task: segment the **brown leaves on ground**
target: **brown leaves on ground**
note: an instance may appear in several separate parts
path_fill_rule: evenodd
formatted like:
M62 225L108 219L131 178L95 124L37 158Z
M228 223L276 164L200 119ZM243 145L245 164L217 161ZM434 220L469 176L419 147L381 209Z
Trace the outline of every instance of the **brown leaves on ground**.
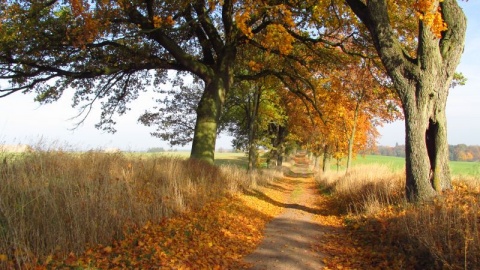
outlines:
M314 221L324 228L318 241L312 245L312 249L320 254L327 269L414 269L419 267L423 269L436 269L444 267L454 269L462 263L448 258L460 257L468 259L467 266L474 266L478 261L478 245L474 245L478 238L476 223L480 212L478 206L479 192L463 185L457 185L455 190L428 204L413 207L397 206L387 206L374 214L366 215L343 214L337 209L334 196L322 194L314 197L315 202L301 202L307 203L316 209ZM179 216L167 219L157 224L148 223L141 227L130 227L125 230L125 237L107 246L94 246L78 256L72 253L65 259L52 255L47 257L36 269L69 269L74 268L107 269L239 269L249 267L243 260L246 255L252 253L261 241L264 227L271 219L282 212L285 200L291 191L291 179L286 178L261 189L261 196L254 192L247 192L214 200L198 210L186 212ZM7 257L0 253L0 265L8 264ZM442 242L443 238L449 240L449 247ZM461 242L462 234L472 228ZM313 182L309 188L318 189Z
M245 255L252 252L261 240L264 226L272 218L280 213L281 208L252 196L239 195L237 196L230 196L210 202L198 211L187 212L177 217L166 219L157 224L148 223L140 228L130 228L125 231L125 239L114 242L111 246L97 246L89 249L83 254L77 257L72 252L66 260L57 260L50 258L41 266L36 269L66 268L78 267L85 268L114 269L172 269L221 269L244 268L248 266L241 261ZM271 190L268 195L280 200L283 195L279 192Z
M326 255L323 261L326 266L324 269L414 269L416 261L408 256L395 241L386 231L392 228L390 227L391 218L401 214L401 208L389 207L385 208L374 216L343 214L334 196L322 195L318 197L317 203L319 208L328 210L325 214L316 216L316 221L325 226L329 225L332 229L331 231L324 233L319 242L314 245L313 249Z
M417 205L387 205L374 214L358 214L323 216L318 216L318 222L325 224L336 224L338 229L324 235L318 244L314 245L314 249L327 255L324 261L327 269L477 269L480 264L480 227L478 226L480 218L480 192L478 187L469 186L461 182L456 182L453 190L438 197L433 201ZM326 206L334 205L332 196L321 196L318 201Z

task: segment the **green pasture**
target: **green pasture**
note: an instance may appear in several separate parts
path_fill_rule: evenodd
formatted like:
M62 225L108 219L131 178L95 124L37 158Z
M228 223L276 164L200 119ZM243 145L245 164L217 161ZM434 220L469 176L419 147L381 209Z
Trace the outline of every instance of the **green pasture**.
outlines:
M404 170L405 163L405 159L400 157L385 156L373 155L367 155L365 156L359 156L353 161L353 165L368 164L385 164L393 170ZM450 167L452 175L459 176L464 175L469 176L480 177L480 162L470 162L454 161L450 161Z
M467 162L457 161L454 161L450 162L450 168L453 175L465 175L469 176L480 177L480 162L476 161L477 162Z
M368 155L364 156L357 156L352 162L353 166L358 165L380 164L388 166L390 168L395 171L400 170L404 170L405 164L405 159L403 158L388 156L371 155Z

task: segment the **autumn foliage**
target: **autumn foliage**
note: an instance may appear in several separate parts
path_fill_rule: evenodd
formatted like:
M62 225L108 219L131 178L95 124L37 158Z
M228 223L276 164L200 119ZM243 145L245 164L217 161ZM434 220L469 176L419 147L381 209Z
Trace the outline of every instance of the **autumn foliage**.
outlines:
M430 28L436 37L441 38L442 32L448 29L447 26L442 17L440 3L443 1L422 0L418 0L414 5L415 10L418 17L424 24Z

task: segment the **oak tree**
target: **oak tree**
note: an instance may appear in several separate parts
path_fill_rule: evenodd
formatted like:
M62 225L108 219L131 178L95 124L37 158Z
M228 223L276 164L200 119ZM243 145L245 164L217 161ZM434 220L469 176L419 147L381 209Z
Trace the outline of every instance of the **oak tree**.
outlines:
M403 41L409 36L403 36L395 23L395 3L385 0L346 0L348 5L368 30L373 44L401 100L405 118L406 138L406 188L407 198L411 201L417 201L426 200L446 189L451 188L451 179L448 161L448 146L445 108L449 89L464 48L466 25L466 18L456 0L422 0L415 2L407 1L403 13L409 16L407 22L418 22L418 29L413 35L415 47L406 47Z
M331 72L330 79L332 82L332 87L336 90L337 102L342 103L338 105L344 109L337 117L341 120L337 123L343 128L347 143L347 155L346 170L349 170L354 152L354 144L358 150L359 147L365 148L369 139L358 140L357 136L364 136L377 133L376 128L386 122L402 119L402 115L399 108L399 101L389 83L383 71L370 62L354 57L351 62Z
M291 16L283 16L284 10L281 3L268 4L254 1L210 0L181 1L159 0L116 0L112 1L94 0L38 1L21 0L17 1L2 1L0 11L0 78L9 80L10 86L0 88L1 96L7 96L15 92L35 92L40 103L57 101L64 91L72 87L75 91L74 104L87 113L94 101L102 100L102 119L98 127L114 132L114 113L123 114L128 111L128 102L134 99L152 84L156 87L169 79L168 70L187 72L201 79L205 85L196 110L197 115L192 145L191 157L213 163L217 129L224 102L233 79L233 67L238 49L256 34L263 31L265 36L275 36L276 28L270 24L283 24Z
M179 145L182 146L192 142L195 129L196 109L201 98L203 90L203 84L197 80L190 83L189 76L179 78L178 85L172 85L172 88L164 91L159 91L164 96L156 100L158 104L150 110L146 110L138 119L143 125L155 127L155 131L150 133L152 136L160 138L164 141L168 141L171 146Z

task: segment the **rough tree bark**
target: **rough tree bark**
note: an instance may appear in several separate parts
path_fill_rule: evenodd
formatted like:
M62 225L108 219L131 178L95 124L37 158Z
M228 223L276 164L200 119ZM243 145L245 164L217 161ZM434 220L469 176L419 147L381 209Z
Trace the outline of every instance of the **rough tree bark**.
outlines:
M269 154L267 162L268 167L281 167L283 163L284 147L285 140L288 133L288 129L284 126L275 123L271 123L269 126L269 133L272 137L271 141L272 145L272 149Z
M359 0L346 0L349 6L365 25L370 33L375 47L391 79L402 102L405 117L406 137L406 193L409 201L420 201L427 200L446 189L451 188L451 178L448 163L448 149L445 108L450 85L464 48L466 25L466 18L456 0L445 0L439 3L443 19L447 23L448 29L442 33L440 38L436 37L429 28L420 21L419 26L418 45L416 58L411 57L405 53L389 21L387 4L385 0L370 0L365 3Z
M259 108L260 103L261 91L260 87L255 87L255 91L252 102L252 107L249 111L248 125L249 127L248 142L248 170L249 172L253 171L256 167L257 155L257 146L256 142L257 132L257 119Z
M207 162L213 164L214 160L214 155L217 133L217 129L225 99L226 89L223 80L217 77L212 82L206 82L205 89L197 109L197 117L191 151L191 158L202 160Z

